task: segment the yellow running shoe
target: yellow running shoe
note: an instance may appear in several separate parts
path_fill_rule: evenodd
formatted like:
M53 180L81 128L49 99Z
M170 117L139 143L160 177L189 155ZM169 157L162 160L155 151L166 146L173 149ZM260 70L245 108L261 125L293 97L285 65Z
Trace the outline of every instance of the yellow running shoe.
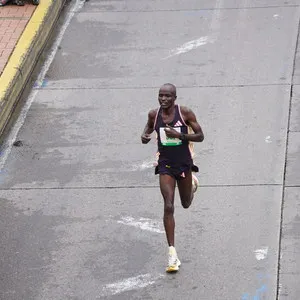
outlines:
M180 260L179 260L175 249L172 245L170 248L169 246L169 258L168 265L166 269L166 272L169 273L177 272L178 271L181 264Z

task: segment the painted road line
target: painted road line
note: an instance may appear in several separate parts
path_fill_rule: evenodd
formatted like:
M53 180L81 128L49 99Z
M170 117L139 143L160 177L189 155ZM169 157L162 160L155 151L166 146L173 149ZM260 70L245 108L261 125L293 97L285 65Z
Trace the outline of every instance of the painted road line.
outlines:
M140 164L136 164L132 165L133 166L129 169L132 171L142 171L150 168L154 168L157 164L157 159L149 159L144 161Z
M185 53L191 51L200 47L201 46L205 45L210 42L212 42L212 38L211 40L208 36L204 36L194 40L187 42L175 49L171 51L170 55L162 59L167 59L177 55Z
M211 22L209 28L210 36L203 36L197 39L192 40L183 44L175 49L171 50L169 55L168 56L163 58L163 60L173 57L177 55L183 54L196 49L209 43L214 43L218 38L220 31L220 23L222 11L222 9L224 5L224 0L217 0L214 8Z
M144 230L156 233L164 233L164 231L160 229L158 221L147 218L140 218L137 220L132 217L128 216L129 217L122 217L121 220L117 221L117 223L129 226L131 226Z
M270 248L266 247L262 247L264 248L258 249L254 251L256 259L258 260L262 260L266 259L266 258L268 254L268 249Z
M103 287L103 296L109 296L118 294L132 290L134 290L144 288L155 283L158 279L163 277L165 275L159 274L161 275L154 276L148 273L149 274L140 275L135 277L131 277L114 283L108 284L107 285Z
M267 143L272 143L271 136L266 136L265 141Z

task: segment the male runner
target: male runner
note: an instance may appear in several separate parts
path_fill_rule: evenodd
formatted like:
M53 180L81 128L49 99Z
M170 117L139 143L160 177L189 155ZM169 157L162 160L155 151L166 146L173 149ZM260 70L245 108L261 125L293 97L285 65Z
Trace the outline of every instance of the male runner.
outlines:
M175 227L174 214L174 197L176 182L178 187L182 206L187 209L192 203L193 197L198 185L198 181L191 171L198 172L198 168L193 163L191 142L202 142L204 139L204 135L193 111L186 107L180 106L175 104L176 97L176 87L172 84L163 84L159 91L158 100L161 107L153 110L148 113L148 120L141 137L142 143L147 144L151 139L150 135L155 130L157 134L158 150L158 164L155 170L155 174L159 174L160 189L164 200L164 225L169 246L169 259L166 272L174 272L178 271L180 264L174 245L174 231Z

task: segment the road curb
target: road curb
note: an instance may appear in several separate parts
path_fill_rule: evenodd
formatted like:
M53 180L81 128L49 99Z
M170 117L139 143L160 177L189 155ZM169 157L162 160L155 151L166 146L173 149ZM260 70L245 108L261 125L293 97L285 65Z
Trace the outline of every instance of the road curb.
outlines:
M0 135L2 134L17 104L21 94L27 83L40 55L55 24L62 8L66 0L41 0L23 32L5 68L0 78Z

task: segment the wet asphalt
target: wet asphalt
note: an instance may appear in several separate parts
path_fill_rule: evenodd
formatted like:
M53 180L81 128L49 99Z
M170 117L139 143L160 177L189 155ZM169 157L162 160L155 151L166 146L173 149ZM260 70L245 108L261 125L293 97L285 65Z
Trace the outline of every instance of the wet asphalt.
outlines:
M0 300L156 299L219 300L299 300L300 181L299 169L300 155L300 57L297 48L300 0L241 0L187 1L165 0L96 1L90 0L76 11L63 37L55 56L43 82L39 82L28 99L33 101L16 138L23 143L7 150L9 155L1 160L0 200ZM195 162L200 168L199 180L201 185L189 210L183 210L176 194L176 248L183 265L176 275L168 275L164 272L167 261L167 247L162 222L163 204L154 170L155 138L146 146L141 144L140 137L150 109L158 106L157 89L166 81L177 85L178 103L192 107L205 134L205 142L195 145ZM61 25L76 7L73 0L60 20Z

